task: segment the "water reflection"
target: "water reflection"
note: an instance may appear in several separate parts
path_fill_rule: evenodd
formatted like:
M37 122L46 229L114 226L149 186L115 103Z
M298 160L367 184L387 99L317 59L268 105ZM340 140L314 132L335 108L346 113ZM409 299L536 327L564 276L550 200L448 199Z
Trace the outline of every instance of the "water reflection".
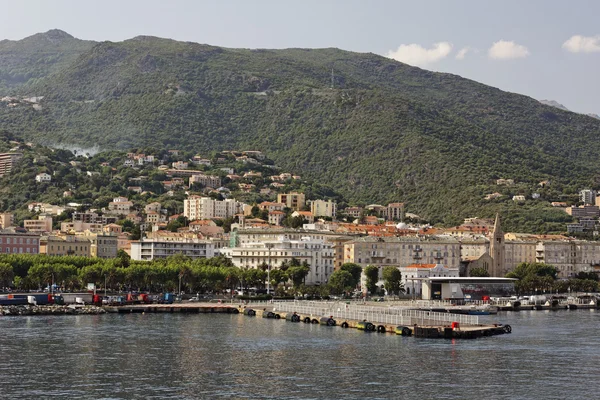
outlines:
M568 398L589 397L596 385L596 367L600 359L600 339L595 335L600 313L582 310L554 312L525 312L486 317L490 321L509 323L513 326L513 334L473 340L426 340L315 325L245 317L241 315L141 314L91 316L5 317L0 320L0 351L4 360L0 365L0 377L3 398L31 398L52 396L62 398L238 398L274 399L321 398L480 398Z

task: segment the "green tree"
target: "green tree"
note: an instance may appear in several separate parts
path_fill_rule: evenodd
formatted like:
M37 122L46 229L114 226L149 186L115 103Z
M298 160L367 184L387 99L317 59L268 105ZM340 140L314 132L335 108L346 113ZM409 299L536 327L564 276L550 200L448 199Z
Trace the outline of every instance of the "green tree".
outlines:
M356 285L354 284L355 280L351 273L349 271L341 269L333 272L329 279L328 284L334 294L340 294L344 292L351 291Z
M9 264L5 262L0 262L0 291L2 289L1 288L8 287L12 282L14 276L13 267Z
M396 267L392 266L387 266L383 268L382 275L384 283L384 286L388 292L388 294L392 294L397 295L404 291L403 285L401 280L402 278L400 270Z
M379 279L379 270L376 266L368 265L364 270L365 275L366 279L366 287L368 292L372 294L376 293L377 287L377 283Z
M303 284L306 277L310 271L310 268L306 266L292 266L287 269L286 273L292 282L294 287L296 288Z
M490 276L488 271L485 269L481 267L477 267L479 268L474 268L470 270L469 271L469 276L472 277L488 277Z
M362 268L360 265L353 263L345 263L341 265L340 270L349 272L352 276L353 280L352 286L355 287L360 283L361 276L362 272Z

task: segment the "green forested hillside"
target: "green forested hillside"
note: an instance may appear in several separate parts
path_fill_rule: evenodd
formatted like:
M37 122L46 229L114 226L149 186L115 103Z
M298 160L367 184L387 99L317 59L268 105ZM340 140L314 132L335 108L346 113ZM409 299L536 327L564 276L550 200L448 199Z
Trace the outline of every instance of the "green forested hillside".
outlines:
M351 203L406 201L408 209L433 222L455 223L468 216L492 216L497 209L523 223L535 212L535 220L554 221L556 212L542 205L549 200L572 200L579 187L599 187L599 175L594 156L600 152L600 120L546 106L529 97L509 93L450 74L436 73L413 67L373 54L360 54L334 49L237 50L150 37L139 37L119 43L93 43L76 41L61 60L36 79L13 84L12 90L23 96L44 96L37 111L30 104L0 105L0 128L43 144L91 146L97 144L102 149L125 149L137 146L192 149L199 152L247 148L265 151L279 166L335 188ZM517 206L508 199L515 194L529 194L538 190L542 199ZM496 178L511 178L520 184L508 188L496 187ZM506 195L501 200L483 201L485 194L498 191ZM541 180L550 180L552 185L542 190L536 186ZM4 64L0 63L0 76L6 73ZM27 61L19 65L26 71Z

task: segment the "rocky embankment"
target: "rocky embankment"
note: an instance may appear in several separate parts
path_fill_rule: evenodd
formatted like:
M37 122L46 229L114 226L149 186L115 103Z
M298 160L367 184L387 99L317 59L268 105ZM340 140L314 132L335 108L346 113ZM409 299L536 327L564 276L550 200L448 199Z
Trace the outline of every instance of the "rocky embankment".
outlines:
M91 315L102 314L106 312L103 308L91 305L73 308L68 306L60 305L40 305L36 306L28 305L13 305L9 306L0 306L0 316L14 316L45 315Z

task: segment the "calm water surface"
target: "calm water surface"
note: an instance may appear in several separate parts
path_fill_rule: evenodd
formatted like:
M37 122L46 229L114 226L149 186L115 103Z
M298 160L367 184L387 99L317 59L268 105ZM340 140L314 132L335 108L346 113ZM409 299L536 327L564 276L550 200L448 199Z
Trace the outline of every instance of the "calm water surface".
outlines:
M137 314L86 316L0 317L0 399L68 398L121 399L137 398L176 399L198 398L301 399L361 399L365 398L440 399L563 399L598 398L600 365L599 311L578 311L506 313L484 318L513 325L513 334L462 341L420 339L263 319L235 315Z

